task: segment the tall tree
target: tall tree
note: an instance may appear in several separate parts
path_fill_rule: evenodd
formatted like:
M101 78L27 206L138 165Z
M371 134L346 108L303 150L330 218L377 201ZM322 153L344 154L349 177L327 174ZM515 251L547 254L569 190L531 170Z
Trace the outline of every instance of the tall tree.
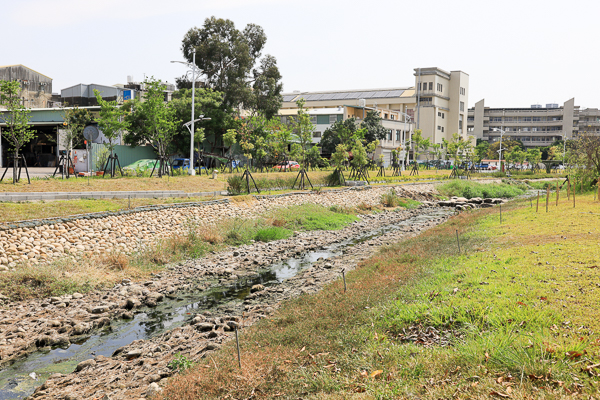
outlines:
M218 150L228 146L224 146L223 140L223 136L226 131L237 127L234 119L232 115L232 110L228 109L223 106L223 93L215 91L211 89L195 89L195 117L197 118L201 115L211 119L197 124L196 125L204 128L205 139L197 143L199 151L205 150L214 154ZM169 105L176 110L175 118L185 123L191 120L191 89L181 89L173 93L172 100ZM182 125L180 125L172 143L175 151L188 152L190 147L190 135L188 130Z
M129 133L125 141L132 144L144 144L149 143L155 150L161 160L166 160L169 145L170 145L177 130L182 124L181 120L176 119L176 109L164 100L165 85L152 77L148 79L143 83L146 90L143 102L136 99L133 102L132 112L127 115L126 120L129 126Z
M192 63L194 50L196 54L196 65L202 70L206 77L204 82L205 86L224 93L224 106L228 107L239 108L243 105L253 105L267 116L273 115L273 110L279 108L281 87L279 83L281 76L277 68L275 58L267 55L260 63L258 68L254 68L260 58L267 38L262 28L254 24L248 24L243 31L239 31L231 20L217 18L213 16L205 20L201 28L196 27L191 29L186 33L182 42L183 56ZM257 92L253 99L252 81ZM267 99L263 96L273 96Z
M29 115L30 111L22 104L19 96L20 90L20 84L16 81L0 81L0 105L6 109L5 111L0 111L0 119L7 127L1 130L12 149L14 162L13 167L13 183L18 183L18 170L19 150L34 137L34 132L29 126Z
M362 123L361 124L361 128L367 129L364 136L364 140L367 144L378 140L380 141L385 139L387 131L382 124L382 119L379 113L373 110L369 110Z

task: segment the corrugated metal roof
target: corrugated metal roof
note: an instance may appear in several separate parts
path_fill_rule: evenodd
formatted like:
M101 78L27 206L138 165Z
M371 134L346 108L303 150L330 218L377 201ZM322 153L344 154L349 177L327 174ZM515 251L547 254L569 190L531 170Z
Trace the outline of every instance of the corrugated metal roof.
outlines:
M366 99L375 98L394 98L401 97L409 89L405 88L391 88L389 89L368 89L364 90L342 91L314 92L305 92L293 94L283 94L283 101L288 102L298 98L303 98L307 101L317 101L340 100Z
M37 71L22 64L15 64L13 65L8 65L0 66L0 70L2 68L14 67L15 66L20 66L24 68L28 69L40 75L52 80L52 78L44 74L40 73Z

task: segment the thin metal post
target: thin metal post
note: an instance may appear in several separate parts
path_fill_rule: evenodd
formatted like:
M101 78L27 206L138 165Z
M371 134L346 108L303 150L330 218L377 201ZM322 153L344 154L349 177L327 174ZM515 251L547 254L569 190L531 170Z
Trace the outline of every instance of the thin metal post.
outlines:
M458 253L460 254L461 252L459 238L458 230L456 228L456 236L458 248Z
M539 190L537 196L536 209L536 213L538 213L539 207L539 198L540 194Z
M240 347L239 344L238 329L236 325L235 330L235 334L237 350L238 360L238 364L240 369L242 368L241 363Z
M558 181L557 180L556 187L556 206L558 206L559 198L559 196L560 190Z
M549 200L550 191L549 186L547 186L546 201L546 212L548 212Z
M344 293L346 293L347 289L346 281L345 276L345 269L342 269L342 274L344 286Z
M194 135L195 131L194 122L195 117L194 115L195 109L194 111L195 105L195 92L196 66L195 60L196 58L196 51L194 48L193 56L192 79L192 99L191 122L191 135L190 152L190 156L189 175L195 175L195 170L193 166L194 156Z

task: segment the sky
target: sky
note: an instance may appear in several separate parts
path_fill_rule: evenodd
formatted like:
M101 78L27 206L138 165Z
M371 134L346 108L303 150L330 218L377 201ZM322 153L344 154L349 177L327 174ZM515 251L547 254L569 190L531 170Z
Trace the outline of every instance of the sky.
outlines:
M316 1L260 0L0 0L2 13L0 65L22 64L53 78L53 92L80 83L114 84L125 83L129 74L138 82L149 76L173 83L175 78L185 73L185 66L169 62L182 59L181 42L188 29L201 26L208 17L231 19L240 31L249 23L260 24L268 37L263 54L275 55L281 73L285 92L402 87L414 86L414 67L438 67L447 71L462 70L470 76L469 108L482 98L488 107L528 107L533 104L563 103L574 96L576 105L584 107L600 107L600 83L595 74L600 56L596 43L600 32L597 17L600 13L600 2L592 0L571 1L555 0L450 1L428 0Z

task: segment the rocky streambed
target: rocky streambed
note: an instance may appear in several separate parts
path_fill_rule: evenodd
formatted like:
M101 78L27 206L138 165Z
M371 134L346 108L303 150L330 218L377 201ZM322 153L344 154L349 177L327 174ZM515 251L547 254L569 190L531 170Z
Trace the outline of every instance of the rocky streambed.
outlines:
M133 399L146 397L161 390L162 381L175 373L170 364L177 356L196 361L208 356L233 337L234 328L242 329L275 311L282 301L301 294L315 292L327 283L340 278L342 269L351 270L361 260L370 256L377 247L418 233L445 220L454 210L449 208L423 207L419 210L392 212L362 216L360 220L339 231L324 231L300 233L289 239L267 243L257 243L228 250L201 259L175 264L146 282L136 283L125 280L110 290L83 295L78 294L17 304L0 313L0 340L3 369L0 373L0 399L22 398L29 395L37 399Z

